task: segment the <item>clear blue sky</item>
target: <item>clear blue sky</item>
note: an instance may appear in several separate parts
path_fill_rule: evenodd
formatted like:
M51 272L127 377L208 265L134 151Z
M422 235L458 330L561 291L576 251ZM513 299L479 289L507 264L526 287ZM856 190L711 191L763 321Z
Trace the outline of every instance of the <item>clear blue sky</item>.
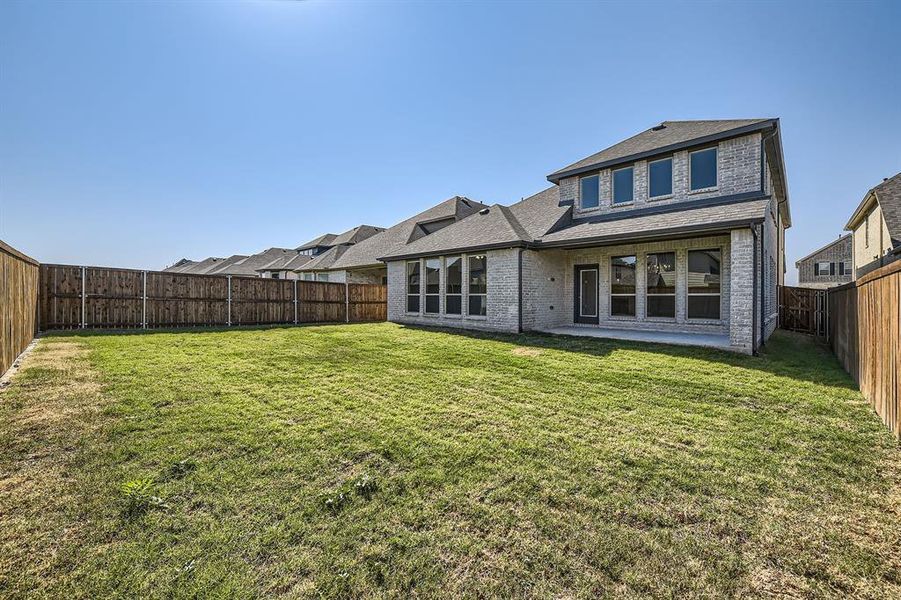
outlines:
M509 203L546 187L545 174L666 119L781 117L794 221L787 244L791 278L795 259L835 237L866 190L901 168L901 3L709 4L417 3L5 2L0 4L0 238L43 261L160 268L180 258L255 252L271 246L291 247L326 231L339 232L360 223L388 226L455 193L483 201Z

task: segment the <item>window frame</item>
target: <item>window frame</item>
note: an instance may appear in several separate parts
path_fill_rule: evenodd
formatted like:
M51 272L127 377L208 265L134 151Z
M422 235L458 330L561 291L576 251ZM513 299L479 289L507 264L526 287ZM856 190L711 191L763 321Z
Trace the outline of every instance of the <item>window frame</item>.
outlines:
M466 288L466 316L469 318L482 319L487 319L488 274L488 254L471 254L466 256L466 279L467 283ZM482 258L484 262L484 282L485 292L473 293L471 284L472 274L472 260ZM482 304L485 310L485 314L472 314L471 309L471 298L475 296L484 298Z
M718 157L719 159L718 145L714 145L694 150L688 152L688 189L689 193L701 193L709 191L716 191L719 187L719 172ZM715 181L713 186L702 187L696 189L692 187L692 156L704 152L708 152L712 150L715 154L714 166L715 170Z
M685 258L686 262L685 309L685 321L715 323L721 323L723 320L723 292L722 288L724 279L723 274L723 267L724 253L722 247L710 247L706 248L691 249L687 250ZM690 276L690 256L692 252L709 252L716 251L719 253L719 267L720 273L719 290L716 294L706 293L692 293L690 283L688 279ZM719 317L715 318L703 317L689 317L689 300L691 296L702 297L719 296L718 309Z
M463 255L452 255L443 257L444 297L444 315L452 317L458 317L463 315ZM448 276L449 272L448 265L455 260L459 261L459 293L449 293ZM459 298L459 312L448 312L448 297L455 298Z
M423 299L422 306L422 314L428 316L437 316L441 314L441 291L442 263L441 259L437 257L424 259L424 268L422 272L422 283L425 285L421 285ZM428 292L429 287L428 278L430 268L436 268L437 271L438 291L433 293ZM429 298L432 297L437 301L437 310L431 312L428 308ZM429 267L430 262L436 263L438 267Z
M600 209L601 204L600 183L600 172L579 177L579 207L581 211L591 211ZM597 181L596 192L597 190L597 205L586 207L584 203L583 181L594 177Z
M673 321L676 319L676 301L677 289L678 269L678 253L674 249L649 252L645 252L645 284L644 288L645 296L645 318L650 320ZM647 274L648 270L648 257L653 256L661 255L670 253L673 257L673 271L674 279L672 293L651 293L648 284ZM650 315L648 309L650 305L649 300L651 296L656 297L671 297L673 300L673 311L671 316Z
M648 161L646 166L647 174L647 192L649 201L656 201L668 199L674 197L675 183L675 167L674 158L673 154L668 156ZM657 163L663 162L668 160L671 164L670 193L655 196L652 195L651 178L651 165Z
M420 259L410 260L405 262L405 313L419 315L422 311L422 301L421 297L422 285L422 267ZM419 279L418 281L416 293L411 293L410 288L410 279L411 275L410 266L416 265L417 269L416 273ZM413 311L410 310L410 299L415 297L417 310Z
M611 197L610 201L612 207L617 207L630 205L635 203L635 167L633 163L632 165L611 169ZM630 199L619 202L616 201L616 173L625 170L632 170L631 182L632 186Z
M831 276L832 267L833 263L829 261L814 261L814 276ZM825 264L825 270L823 267Z
M318 282L329 282L329 274L326 272L317 272L315 275L316 279L314 279Z
M633 254L617 255L610 255L609 260L610 269L609 304L609 317L613 319L631 319L633 320L637 318L637 302L638 278L637 274L638 262L638 253ZM614 284L613 280L614 266L613 260L624 258L634 258L634 271L633 276L635 280L633 283L633 291L631 294L613 293ZM614 314L613 309L613 299L616 297L632 297L633 301L633 311L631 315L625 314Z

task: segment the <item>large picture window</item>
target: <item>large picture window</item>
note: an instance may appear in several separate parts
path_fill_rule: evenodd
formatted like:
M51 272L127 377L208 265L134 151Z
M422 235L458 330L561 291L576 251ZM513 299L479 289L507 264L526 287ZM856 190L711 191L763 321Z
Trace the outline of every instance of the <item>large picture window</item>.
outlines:
M636 256L632 256L620 256L611 258L611 299L610 310L612 316L635 316Z
M649 196L651 199L669 196L673 194L673 161L670 156L669 158L653 161L648 164L648 174Z
M469 275L468 314L471 316L487 316L487 257L483 255L468 256L469 270Z
M447 257L445 264L445 314L461 315L462 310L462 260L460 256L454 257Z
M599 175L593 175L591 176L580 178L580 204L582 209L591 209L599 206Z
M689 167L690 171L690 188L692 191L716 187L717 185L717 148L710 148L690 153Z
M710 250L688 251L688 278L687 315L689 319L720 319L721 267L721 252L717 249Z
M633 202L633 183L634 173L633 166L612 171L613 173L612 179L613 185L613 204L624 204Z
M440 310L440 259L426 259L425 264L425 313L432 314L438 314Z
M406 264L407 284L407 312L418 313L420 309L420 262L418 261L411 261Z
M648 317L675 318L675 284L676 276L675 253L668 252L666 253L648 254L646 260L647 284L647 304L646 308Z

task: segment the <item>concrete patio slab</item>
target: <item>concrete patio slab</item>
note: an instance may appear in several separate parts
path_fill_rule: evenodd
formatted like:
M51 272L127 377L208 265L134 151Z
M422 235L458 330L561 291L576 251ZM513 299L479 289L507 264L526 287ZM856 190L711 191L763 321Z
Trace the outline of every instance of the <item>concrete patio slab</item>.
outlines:
M548 333L562 335L592 337L679 345L707 347L727 350L731 350L729 336L725 334L712 334L673 332L648 330L631 330L614 328L562 326L539 330Z

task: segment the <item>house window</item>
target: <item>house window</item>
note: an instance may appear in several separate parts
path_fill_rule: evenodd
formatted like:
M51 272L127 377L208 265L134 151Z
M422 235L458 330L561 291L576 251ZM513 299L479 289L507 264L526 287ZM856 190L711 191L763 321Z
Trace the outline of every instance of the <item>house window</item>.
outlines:
M302 275L302 279L308 281L313 281L315 276L311 273L303 273Z
M581 209L587 209L595 208L599 206L599 175L594 175L580 178L580 187Z
M635 316L635 294L636 256L620 256L611 258L611 316Z
M710 250L688 251L688 276L687 315L689 319L720 319L720 278L721 252L717 249Z
M834 269L834 263L826 262L817 262L814 266L815 276L827 276L831 275Z
M852 273L852 266L850 261L847 261L841 264L845 265L844 266L844 274L849 275L853 274Z
M689 153L689 160L690 182L690 189L693 191L717 187L717 148L709 148Z
M329 280L329 274L327 273L317 273L316 276L316 280L320 282L328 282Z
M647 279L647 317L654 317L675 318L675 281L676 277L675 252L664 253L648 254L646 259Z
M633 167L628 167L613 171L612 179L613 185L613 204L618 204L631 203L633 200L633 179L634 171Z
M843 262L839 262L841 263L838 263L838 267L839 275L842 276L845 274L845 265Z
M469 287L468 306L469 310L468 314L472 316L487 316L487 259L485 255L469 256Z
M426 289L425 302L425 312L429 314L438 314L440 310L440 259L427 259L425 262L425 285Z
M280 273L278 272L272 272L271 274L271 278L274 279L279 279L280 277Z
M462 260L460 256L446 258L445 267L445 314L461 315L462 310Z
M653 161L648 164L649 194L650 199L672 195L673 187L673 161L670 156L669 158Z
M407 312L418 313L420 309L420 262L418 261L411 261L406 264L407 282Z

